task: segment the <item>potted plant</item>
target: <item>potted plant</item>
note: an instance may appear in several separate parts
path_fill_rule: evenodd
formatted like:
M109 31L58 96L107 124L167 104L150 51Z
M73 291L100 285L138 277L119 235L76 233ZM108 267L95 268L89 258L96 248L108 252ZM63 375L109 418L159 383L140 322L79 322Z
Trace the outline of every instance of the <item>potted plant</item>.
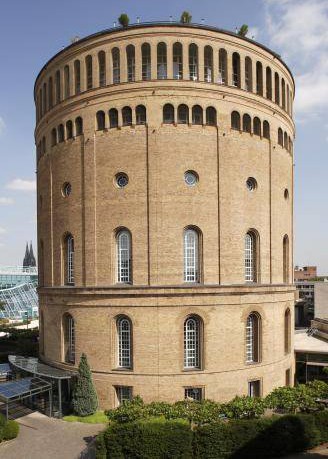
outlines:
M243 37L245 37L247 35L248 31L248 26L247 24L243 24L238 31L237 34Z
M127 28L129 24L129 18L127 14L126 13L122 13L118 19L119 22L122 27Z
M187 24L191 23L192 19L192 16L188 11L184 11L181 15L180 22L184 24Z

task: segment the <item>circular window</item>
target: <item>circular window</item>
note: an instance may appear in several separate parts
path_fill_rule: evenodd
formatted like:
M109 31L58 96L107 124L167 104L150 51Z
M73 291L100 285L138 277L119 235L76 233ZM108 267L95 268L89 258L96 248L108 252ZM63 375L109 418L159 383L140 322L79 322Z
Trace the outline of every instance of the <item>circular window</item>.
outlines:
M66 182L66 184L65 182L62 188L62 193L64 197L68 197L71 193L71 190L72 188L70 183Z
M116 183L119 188L125 188L123 187L127 186L129 180L127 175L123 173L120 173L116 175Z
M247 189L250 191L255 191L257 187L257 183L255 179L253 177L249 177L246 182Z
M198 181L198 175L193 171L186 171L184 175L185 183L189 186L195 186Z
M284 190L284 197L286 200L289 199L289 192L287 188Z

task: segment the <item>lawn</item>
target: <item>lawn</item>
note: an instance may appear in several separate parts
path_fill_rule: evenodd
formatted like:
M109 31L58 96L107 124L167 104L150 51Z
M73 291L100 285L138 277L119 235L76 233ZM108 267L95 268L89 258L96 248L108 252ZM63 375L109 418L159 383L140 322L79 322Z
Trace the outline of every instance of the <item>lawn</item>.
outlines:
M63 420L69 422L78 422L94 424L101 423L108 423L108 419L106 415L105 415L103 411L97 411L97 412L91 415L85 417L72 415L66 416L63 417Z

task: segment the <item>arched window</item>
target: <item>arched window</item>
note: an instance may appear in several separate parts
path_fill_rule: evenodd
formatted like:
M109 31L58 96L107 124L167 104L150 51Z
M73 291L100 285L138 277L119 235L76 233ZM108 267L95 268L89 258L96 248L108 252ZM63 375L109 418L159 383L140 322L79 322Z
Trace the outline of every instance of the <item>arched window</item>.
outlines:
M283 282L285 283L289 283L289 240L288 235L285 235L283 239Z
M277 72L275 72L275 103L279 105L280 103L280 85L279 76Z
M55 146L57 143L57 132L55 128L53 128L51 132L51 146Z
M60 70L57 70L56 74L55 75L55 81L56 99L56 104L60 103L61 99L61 79Z
M104 130L105 128L105 113L102 111L98 111L96 114L97 130Z
M246 91L252 92L253 88L252 67L252 60L247 56L245 59L245 87Z
M284 132L284 148L288 150L288 137L287 132Z
M141 48L142 56L142 80L150 80L151 78L151 51L150 44L146 43L144 43Z
M85 57L85 62L86 80L86 86L87 90L92 89L93 85L93 66L92 57L93 56L89 55Z
M243 117L243 131L249 133L251 133L251 119L250 115L246 114L244 114Z
M60 124L58 127L58 141L59 143L64 141L64 128L63 124Z
M289 85L287 85L287 91L286 89L287 95L286 97L287 101L287 112L289 115L290 111L290 92Z
M185 320L184 325L184 368L189 369L201 369L201 323L200 319L196 316L190 316Z
M120 83L120 52L119 48L116 47L112 49L112 55L113 75L113 84L117 84Z
M66 138L69 139L73 138L73 125L71 120L68 120L66 123Z
M258 313L253 312L247 317L246 326L246 363L255 363L260 362L260 357L261 335L261 319Z
M187 106L188 105L182 104L178 106L178 123L181 124L188 124L189 122L189 107Z
M279 128L278 131L278 144L282 146L283 146L283 132L281 128Z
M196 105L192 107L192 124L198 125L202 125L203 123L203 108L198 105Z
M67 64L64 68L64 95L65 99L69 97L70 95L70 72L69 67Z
M130 107L126 106L122 108L122 122L123 126L131 126L132 124L132 110Z
M42 154L45 154L46 152L46 138L47 137L43 136L42 141Z
M146 124L147 121L146 116L146 107L143 105L138 105L136 108L136 123L137 125L141 125Z
M75 135L78 136L83 134L83 121L81 117L77 117L75 120Z
M127 67L127 76L128 82L132 82L135 81L135 47L132 45L128 45L126 49Z
M173 46L173 78L176 79L182 79L183 77L183 51L182 44L178 42L175 42Z
M53 81L52 77L50 77L48 83L48 103L49 111L53 106Z
M195 283L200 281L200 266L199 240L199 235L196 230L191 228L187 228L184 232L183 239L184 237L184 282L193 282Z
M215 108L213 107L207 107L206 112L206 124L210 126L216 126L217 124L217 113Z
M81 91L81 75L80 62L79 60L75 60L74 65L74 79L75 93L76 95L80 93Z
M233 111L231 114L231 128L236 130L240 130L241 126L241 122L240 115L237 111Z
M212 82L213 80L213 50L211 46L205 46L204 51L204 80L207 82Z
M113 108L109 110L109 127L112 128L117 128L118 126L118 113L117 109Z
M287 353L285 354L290 353L291 347L291 315L289 307L285 312L284 317L284 352Z
M285 109L286 109L286 98L285 81L283 77L281 82L282 88L281 92L282 96L282 108Z
M75 364L75 326L73 317L69 314L64 314L63 319L64 346L64 361L67 363Z
M253 121L253 129L254 135L261 136L261 122L259 118L257 117L255 117Z
M263 137L267 139L270 139L270 126L268 122L268 121L265 120L263 123Z
M167 48L165 43L162 42L157 45L157 78L160 79L166 79L167 77Z
M289 148L289 152L292 153L293 151L293 144L291 139L289 136L288 140Z
M44 113L43 104L43 94L42 87L39 92L39 107L40 105L39 112L39 118L41 118L42 117Z
M46 113L47 109L47 85L45 82L43 85L43 112Z
M266 95L267 99L273 100L272 99L272 72L270 67L266 67Z
M131 246L131 237L129 231L125 230L120 230L116 236L117 252L117 282L122 283L132 283L132 269Z
M132 328L130 320L126 317L118 317L116 324L117 328L118 348L118 368L132 368Z
M240 88L240 56L238 53L234 52L232 58L232 85Z
M106 86L106 55L104 51L100 51L98 54L98 70L99 86L102 87Z
M226 84L227 82L227 52L225 49L221 48L219 51L219 68L218 83L221 84Z
M263 69L262 64L261 62L257 62L256 65L256 90L257 94L263 96Z
M258 237L254 231L248 231L245 237L245 258L244 262L245 266L245 282L258 282L258 271L259 273L258 264L259 257L258 248Z
M174 124L175 120L174 115L174 109L173 105L169 104L165 104L163 108L163 123L166 124Z
M63 261L64 265L63 267L64 279L64 284L67 285L74 285L74 239L72 235L71 234L67 234L64 239Z
M43 311L41 311L39 318L40 340L39 338L40 346L40 352L43 356L45 348L44 345L45 342L44 317ZM42 285L44 284L40 284L38 285Z
M193 43L189 45L189 76L190 80L197 81L198 79L198 48L196 44Z

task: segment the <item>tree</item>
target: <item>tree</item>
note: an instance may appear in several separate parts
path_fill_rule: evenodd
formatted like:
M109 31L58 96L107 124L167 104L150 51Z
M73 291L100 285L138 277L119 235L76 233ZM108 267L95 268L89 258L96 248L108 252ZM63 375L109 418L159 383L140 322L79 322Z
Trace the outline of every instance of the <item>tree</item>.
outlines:
M129 18L127 14L126 13L122 13L118 19L119 22L122 27L127 28L129 24Z
M98 407L98 400L96 391L93 383L91 371L88 363L86 355L82 353L78 369L78 373L76 382L73 390L72 401L73 410L76 415L81 416L86 416L95 413Z
M247 35L248 31L248 26L247 24L243 24L238 31L237 34L243 37L245 37Z
M180 22L186 24L187 24L191 23L192 19L192 15L187 11L184 11L181 15Z

